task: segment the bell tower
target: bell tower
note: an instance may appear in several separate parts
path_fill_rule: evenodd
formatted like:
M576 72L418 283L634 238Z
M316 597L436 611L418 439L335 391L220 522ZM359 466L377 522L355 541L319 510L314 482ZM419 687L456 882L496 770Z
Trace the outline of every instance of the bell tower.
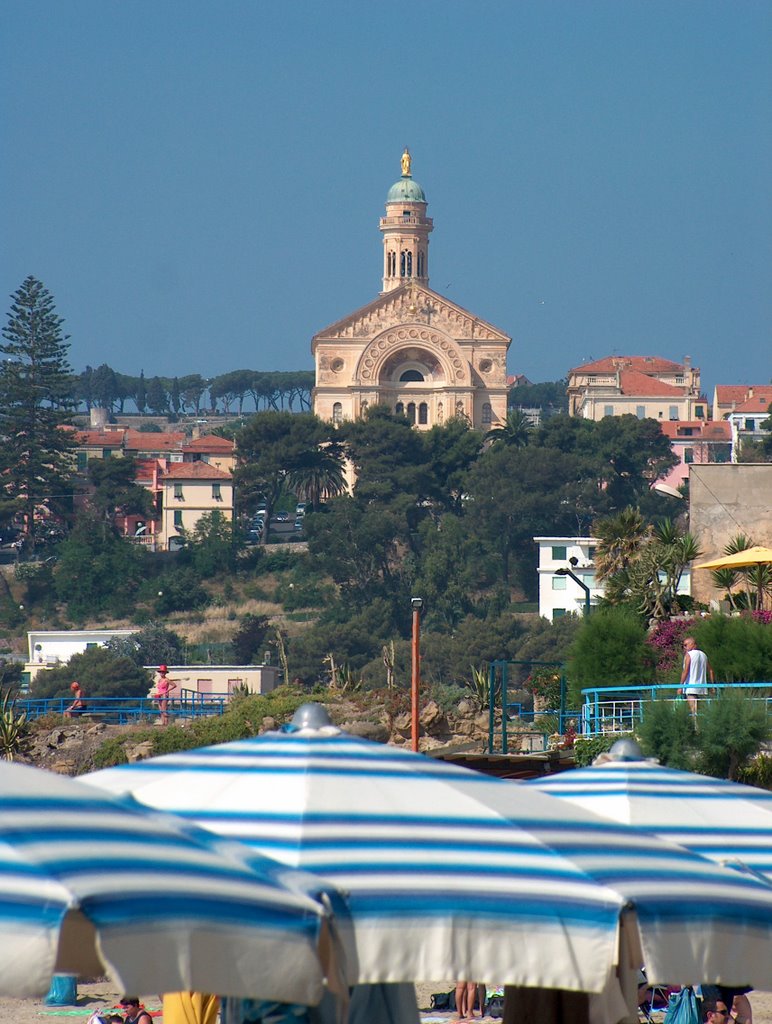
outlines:
M422 188L412 177L411 171L412 159L406 146L401 158L402 177L389 189L386 200L386 215L380 219L384 250L383 294L412 280L428 287L428 261L429 234L433 229L432 219L426 216L427 202Z

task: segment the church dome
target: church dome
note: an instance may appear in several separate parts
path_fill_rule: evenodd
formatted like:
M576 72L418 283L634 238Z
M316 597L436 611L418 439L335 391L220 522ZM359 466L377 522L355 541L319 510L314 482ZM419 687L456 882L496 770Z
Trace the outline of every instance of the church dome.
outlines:
M425 195L420 185L409 176L404 176L392 185L388 192L386 200L387 203L412 202L427 203Z

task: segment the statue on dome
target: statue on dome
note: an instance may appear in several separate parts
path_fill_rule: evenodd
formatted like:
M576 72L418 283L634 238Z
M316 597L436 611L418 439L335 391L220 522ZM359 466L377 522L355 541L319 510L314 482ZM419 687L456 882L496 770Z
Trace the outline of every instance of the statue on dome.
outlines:
M401 158L402 177L407 177L411 176L411 157L408 149L406 146Z

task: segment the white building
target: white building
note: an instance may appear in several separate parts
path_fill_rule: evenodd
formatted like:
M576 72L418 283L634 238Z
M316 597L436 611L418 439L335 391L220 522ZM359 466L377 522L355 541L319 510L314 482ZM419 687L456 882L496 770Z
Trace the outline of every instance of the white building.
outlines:
M568 614L583 614L586 606L587 593L571 576L557 573L561 569L569 569L589 588L589 601L592 608L605 594L604 583L596 581L594 561L597 540L593 538L561 537L534 537L539 547L538 567L539 589L539 615L552 621ZM684 596L691 595L691 571L687 568L683 573L679 582L678 594Z
M590 605L597 604L598 598L603 596L603 584L596 584L594 565L595 546L597 542L594 538L560 537L534 537L539 549L538 565L539 589L539 615L552 620L570 614L583 614L586 600L585 590L570 576L557 574L557 569L570 569L589 589ZM574 564L570 559L577 559Z
M135 633L136 629L119 629L115 630L73 630L51 631L28 631L28 661L23 670L29 673L29 680L33 680L38 672L56 667L67 662L73 655L82 653L91 648L103 646L112 638L127 638Z

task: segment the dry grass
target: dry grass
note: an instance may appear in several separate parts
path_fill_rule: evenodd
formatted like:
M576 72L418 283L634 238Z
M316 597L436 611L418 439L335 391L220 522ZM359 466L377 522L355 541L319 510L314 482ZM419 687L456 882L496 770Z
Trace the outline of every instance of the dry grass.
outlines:
M208 607L196 619L202 618L204 621L191 621L188 613L179 613L169 616L165 624L179 634L189 643L216 642L226 642L231 640L239 624L239 619L245 615L265 616L275 621L282 617L282 605L249 599L242 602L234 602L223 607Z

